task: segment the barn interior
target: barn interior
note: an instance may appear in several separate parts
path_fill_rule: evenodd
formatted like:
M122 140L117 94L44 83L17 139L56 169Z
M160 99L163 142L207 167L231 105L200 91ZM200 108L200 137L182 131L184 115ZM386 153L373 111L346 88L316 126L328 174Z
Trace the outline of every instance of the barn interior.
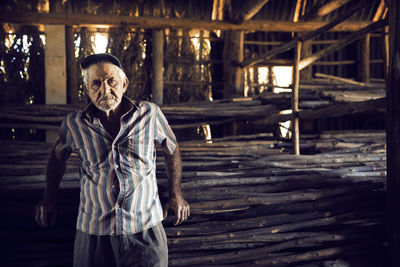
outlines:
M399 266L400 233L400 153L399 87L400 83L400 3L396 0L143 0L85 0L2 0L0 7L0 204L2 213L0 223L1 248L0 261L2 266L72 266L73 245L79 198L79 157L74 154L68 161L59 196L59 212L56 225L42 230L33 219L33 208L43 195L47 160L62 121L68 113L84 108L90 101L84 90L79 62L90 54L107 52L119 57L130 82L126 95L136 100L150 101L160 105L179 141L183 164L182 191L191 206L191 218L176 227L170 215L163 223L168 237L170 266L374 266ZM161 200L168 198L168 182L161 153L157 158L157 178Z

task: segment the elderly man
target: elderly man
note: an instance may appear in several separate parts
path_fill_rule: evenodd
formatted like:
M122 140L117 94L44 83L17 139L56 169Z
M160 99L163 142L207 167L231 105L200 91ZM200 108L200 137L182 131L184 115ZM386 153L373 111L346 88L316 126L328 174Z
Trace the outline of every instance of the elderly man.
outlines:
M54 222L50 215L56 213L57 192L66 167L66 161L72 152L77 153L81 159L80 174L81 190L74 249L74 266L168 266L168 253L166 235L161 222L166 216L169 208L175 212L175 224L182 223L190 214L190 207L182 196L180 184L181 180L181 163L179 151L175 136L158 106L148 102L133 101L124 95L128 85L128 79L123 71L119 60L111 54L95 54L85 58L81 64L84 71L84 82L86 92L92 102L82 111L69 114L61 125L58 139L51 153L47 168L46 188L43 199L36 207L35 218L39 225L45 227ZM169 184L169 199L163 210L159 199L155 173L156 163L154 141L163 147Z

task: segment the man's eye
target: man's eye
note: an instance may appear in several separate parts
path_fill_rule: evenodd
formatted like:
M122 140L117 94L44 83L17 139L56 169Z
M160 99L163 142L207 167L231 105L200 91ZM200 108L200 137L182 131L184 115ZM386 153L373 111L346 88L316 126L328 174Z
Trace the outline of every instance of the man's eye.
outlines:
M99 89L101 84L100 81L93 81L92 84L91 88L94 90L98 90Z
M112 87L115 87L117 85L117 81L112 78L108 80L108 84Z

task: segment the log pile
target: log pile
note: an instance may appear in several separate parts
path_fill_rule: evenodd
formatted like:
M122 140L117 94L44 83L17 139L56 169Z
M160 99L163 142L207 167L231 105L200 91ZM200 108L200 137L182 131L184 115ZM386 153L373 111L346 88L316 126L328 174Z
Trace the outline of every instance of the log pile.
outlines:
M177 227L172 225L172 217L168 217L164 223L168 237L170 256L170 266L182 266L235 265L288 266L304 264L308 266L328 266L340 263L357 266L378 266L382 262L384 237L383 224L385 193L386 163L385 134L381 132L361 132L329 132L316 136L307 137L303 144L323 152L319 154L296 156L286 153L289 145L281 141L274 140L267 134L216 139L211 142L190 141L181 143L183 163L183 178L182 185L185 198L191 203L192 215L188 221ZM19 143L3 143L0 147L0 167L1 209L6 213L0 223L3 243L8 245L2 249L1 262L9 266L71 266L74 227L79 196L78 170L79 160L75 155L68 162L67 173L64 179L60 196L60 217L56 226L48 230L41 230L36 227L31 216L32 207L40 197L44 184L44 168L50 145L29 142ZM162 157L158 157L157 173L161 198L165 201L167 184Z
M228 123L238 121L261 120L265 124L272 124L282 121L290 120L291 114L281 114L281 111L291 109L291 93L270 93L266 92L261 95L252 97L185 103L163 106L161 108L174 129L182 129L207 124L212 125ZM385 106L385 92L383 84L375 84L367 87L336 83L331 83L326 80L316 81L310 84L304 82L300 86L299 99L300 119L315 119L329 117L335 117L349 114L382 110ZM77 105L32 105L12 106L2 105L0 109L0 128L19 128L56 130L67 113L83 108Z

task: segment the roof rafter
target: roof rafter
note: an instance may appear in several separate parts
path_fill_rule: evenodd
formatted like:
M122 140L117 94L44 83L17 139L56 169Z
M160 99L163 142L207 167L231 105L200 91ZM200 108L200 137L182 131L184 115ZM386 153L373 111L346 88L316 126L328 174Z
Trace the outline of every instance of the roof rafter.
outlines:
M318 17L321 17L330 13L339 8L350 1L351 0L332 0L322 5L317 6L307 13L302 17L302 20L306 21L310 21Z
M285 52L295 47L298 40L303 41L303 42L311 39L316 36L320 34L328 31L344 21L353 15L357 11L370 5L374 2L372 1L363 1L351 9L349 9L346 13L332 21L314 31L312 31L296 38L288 43L285 44L270 50L267 53L256 58L249 59L242 62L240 64L241 67L245 67L250 66L263 61L283 52ZM299 22L294 24L301 23Z
M241 12L233 19L233 23L237 24L241 24L250 19L259 12L259 11L269 0L247 0L242 8Z

